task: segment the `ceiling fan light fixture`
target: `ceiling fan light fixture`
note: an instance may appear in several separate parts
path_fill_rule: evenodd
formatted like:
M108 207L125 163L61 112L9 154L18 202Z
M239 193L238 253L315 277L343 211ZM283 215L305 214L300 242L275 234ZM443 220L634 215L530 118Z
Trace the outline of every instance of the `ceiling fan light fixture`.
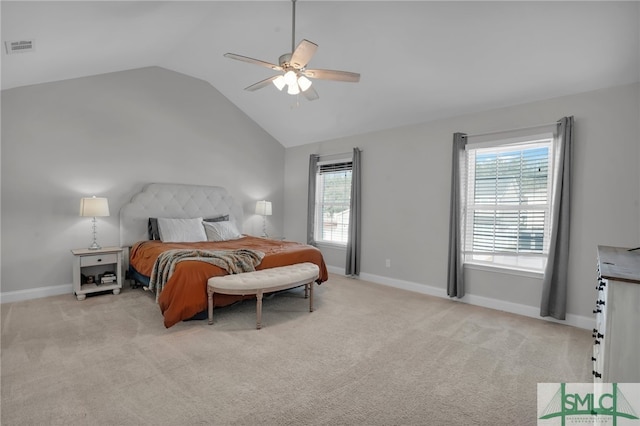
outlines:
M280 75L273 80L273 84L275 85L278 90L282 91L284 87L286 84L284 76Z
M296 85L297 81L297 76L295 72L290 70L285 73L283 78L285 83L291 87L291 86Z
M303 75L302 75L298 78L297 82L300 88L300 90L304 92L310 88L312 84L311 80L310 80Z
M287 93L291 95L296 95L300 93L300 89L296 81L294 81L294 83L288 85L288 91Z

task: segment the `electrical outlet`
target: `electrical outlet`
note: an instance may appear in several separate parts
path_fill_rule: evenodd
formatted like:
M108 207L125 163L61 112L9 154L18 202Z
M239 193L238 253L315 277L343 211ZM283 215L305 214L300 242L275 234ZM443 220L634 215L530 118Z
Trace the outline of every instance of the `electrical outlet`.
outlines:
M385 266L388 268L392 267L391 266L391 259L386 259Z

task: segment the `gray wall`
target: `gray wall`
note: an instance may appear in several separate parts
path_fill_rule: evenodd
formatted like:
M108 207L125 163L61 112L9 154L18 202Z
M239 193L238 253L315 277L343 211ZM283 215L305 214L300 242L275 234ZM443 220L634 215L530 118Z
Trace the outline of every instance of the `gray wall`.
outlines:
M245 210L244 232L260 235L263 219L253 214L256 200L265 198L274 202L274 215L269 218L269 231L275 235L282 235L284 187L284 148L231 103L208 83L157 67L147 68L6 90L2 92L1 224L2 276L2 293L72 283L70 249L87 247L91 242L90 219L78 217L80 197L93 195L108 197L112 216L98 219L98 241L102 246L119 245L119 208L148 182L166 182L225 186L242 203Z
M633 247L640 245L638 197L640 193L639 148L640 84L634 84L411 126L286 149L285 182L285 234L292 239L305 240L308 156L312 153L323 155L348 152L356 145L362 149L363 210L362 221L362 272L381 279L390 278L414 285L436 287L444 295L446 290L452 134L457 131L475 134L554 122L563 116L575 115L574 182L568 308L570 314L590 317L595 298L596 246L600 244ZM541 291L541 279L534 277L473 270L466 271L468 295L538 308ZM329 265L344 268L344 251L322 247ZM385 268L385 259L391 259L391 268Z
M445 290L449 215L451 140L453 132L481 133L552 122L565 115L576 116L575 179L568 313L590 317L594 296L595 247L599 244L640 246L640 171L639 84L623 86L465 116L285 149L206 82L155 67L7 90L2 92L1 209L2 293L51 286L71 284L71 249L90 245L90 219L78 217L79 197L93 195L109 197L112 217L98 219L99 242L104 246L119 244L118 211L147 182L169 182L219 185L227 187L245 207L245 233L261 234L262 219L252 214L255 200L265 198L274 202L274 216L269 218L269 232L292 240L305 241L308 155L344 153L357 146L363 149L363 275ZM540 292L540 279L471 269L467 274L469 294L538 308ZM344 268L344 251L322 247L329 266ZM391 259L391 268L385 268L385 259Z

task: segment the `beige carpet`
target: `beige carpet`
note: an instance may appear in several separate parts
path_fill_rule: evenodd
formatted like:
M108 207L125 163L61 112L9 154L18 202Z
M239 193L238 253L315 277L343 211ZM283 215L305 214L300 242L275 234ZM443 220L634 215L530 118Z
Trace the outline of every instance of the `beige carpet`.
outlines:
M214 326L204 321L185 322L165 330L160 313L149 293L126 288L120 295L98 295L79 302L71 295L1 305L1 425L477 425L536 425L536 383L541 382L590 382L591 335L587 331L332 275L329 281L316 288L316 312L308 313L308 303L298 290L280 294L264 302L262 330L255 330L255 304L248 302L217 310Z

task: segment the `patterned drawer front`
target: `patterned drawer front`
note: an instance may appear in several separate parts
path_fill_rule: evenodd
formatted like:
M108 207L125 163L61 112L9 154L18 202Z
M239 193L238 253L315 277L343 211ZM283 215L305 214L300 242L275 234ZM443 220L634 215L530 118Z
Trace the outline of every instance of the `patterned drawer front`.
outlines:
M592 366L592 373L594 382L602 382L603 360L603 354L601 350L601 345L593 345Z
M117 254L99 254L101 255L82 256L80 259L80 266L83 267L99 265L106 264L112 264L117 263Z
M595 309L596 313L596 328L600 333L605 334L606 326L606 313L607 305L606 305L608 294L606 284L608 280L604 280L605 286L601 289L598 292Z
M604 364L604 335L606 328L606 313L607 287L608 283L607 280L601 277L599 267L598 270L598 277L596 287L597 293L597 297L594 310L596 323L596 328L593 329L592 337L594 338L592 361L593 368L592 373L594 382L601 383Z

